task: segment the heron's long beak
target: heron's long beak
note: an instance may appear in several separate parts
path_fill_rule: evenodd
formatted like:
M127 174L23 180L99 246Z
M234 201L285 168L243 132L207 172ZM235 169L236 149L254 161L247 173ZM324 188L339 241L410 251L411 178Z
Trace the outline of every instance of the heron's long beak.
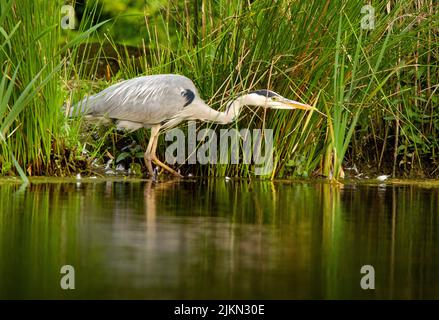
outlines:
M286 99L281 102L283 106L282 105L281 109L299 109L303 110L310 111L310 110L315 111L322 115L326 117L327 116L316 108L312 106L298 102L293 100Z
M286 100L281 102L286 105L296 109L307 110L316 110L316 108L309 105L305 104L292 100Z

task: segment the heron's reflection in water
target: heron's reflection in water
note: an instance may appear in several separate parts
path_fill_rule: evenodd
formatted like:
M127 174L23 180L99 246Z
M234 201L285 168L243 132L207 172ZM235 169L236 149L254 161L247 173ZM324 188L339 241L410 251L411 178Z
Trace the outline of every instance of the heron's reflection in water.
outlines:
M145 215L147 224L154 224L156 220L157 212L157 197L165 191L176 184L178 180L170 180L163 182L155 182L150 180L145 183L144 190Z
M163 182L155 182L150 180L145 183L143 196L144 200L144 213L145 219L146 247L148 251L154 249L157 245L157 198L163 194L168 189L176 184L176 180L171 180Z
M100 228L96 231L101 239L111 240L102 250L105 254L105 261L112 261L107 267L107 271L111 278L112 283L120 283L120 285L138 288L148 288L155 287L156 283L169 286L172 280L170 275L178 273L178 266L173 263L165 262L170 259L178 260L178 256L169 256L170 252L178 253L179 239L179 234L175 234L174 226L166 223L169 212L166 205L169 197L168 191L179 182L175 180L168 180L170 181L158 182L149 181L138 183L112 182L106 185L104 191L107 198L106 206L109 211L105 219L101 220Z

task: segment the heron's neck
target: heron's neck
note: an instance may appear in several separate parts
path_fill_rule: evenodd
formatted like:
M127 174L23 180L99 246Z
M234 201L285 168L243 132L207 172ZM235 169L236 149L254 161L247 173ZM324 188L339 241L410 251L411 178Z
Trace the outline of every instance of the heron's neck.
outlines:
M241 96L234 100L229 102L227 105L226 111L224 112L217 111L206 104L201 100L195 102L190 106L186 108L183 112L187 114L186 119L191 120L199 120L213 122L223 124L227 124L232 122L237 119L241 111L243 106L247 104L245 97Z
M238 97L237 99L230 101L227 105L226 111L224 112L219 112L216 120L214 121L224 124L230 123L236 120L242 110L242 108L245 104L245 102L243 98L242 97Z

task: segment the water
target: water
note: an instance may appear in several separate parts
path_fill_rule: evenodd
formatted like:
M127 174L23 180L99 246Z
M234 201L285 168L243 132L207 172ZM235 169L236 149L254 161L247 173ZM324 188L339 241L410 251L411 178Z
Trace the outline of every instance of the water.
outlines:
M439 298L439 188L425 188L414 185L399 186L354 185L334 186L317 182L296 183L228 181L221 180L188 180L153 183L146 181L135 182L113 181L41 183L24 188L13 184L0 184L0 298L56 298L225 299L372 298ZM372 265L375 271L375 290L363 290L360 285L362 265ZM75 270L75 290L61 290L62 265L72 265Z

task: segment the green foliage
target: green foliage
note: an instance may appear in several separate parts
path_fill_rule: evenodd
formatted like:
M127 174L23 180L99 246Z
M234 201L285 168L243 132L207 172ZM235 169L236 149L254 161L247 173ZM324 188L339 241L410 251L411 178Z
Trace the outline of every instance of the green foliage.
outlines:
M124 160L128 158L132 158L131 159L132 164L135 160L136 159L143 159L144 157L144 153L139 145L134 145L136 146L130 146L128 147L128 151L121 152L118 156L116 160L116 163L122 162Z
M86 8L90 11L97 7L100 13L97 21L103 21L109 19L113 19L112 22L105 26L102 31L109 35L114 41L126 44L136 45L140 45L145 38L147 31L145 24L145 17L151 18L151 23L155 24L156 17L160 10L162 8L167 4L168 0L151 0L147 1L141 0L119 0L115 1L111 0L90 0L86 2ZM163 35L163 30L159 30L158 34Z

